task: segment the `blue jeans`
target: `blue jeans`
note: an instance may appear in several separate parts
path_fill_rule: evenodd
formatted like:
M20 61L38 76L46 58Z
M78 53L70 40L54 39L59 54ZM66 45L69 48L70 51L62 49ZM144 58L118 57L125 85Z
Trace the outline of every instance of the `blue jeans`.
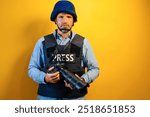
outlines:
M66 98L59 98L47 97L39 95L37 97L38 100L85 100L85 98L83 97L76 98L72 99Z

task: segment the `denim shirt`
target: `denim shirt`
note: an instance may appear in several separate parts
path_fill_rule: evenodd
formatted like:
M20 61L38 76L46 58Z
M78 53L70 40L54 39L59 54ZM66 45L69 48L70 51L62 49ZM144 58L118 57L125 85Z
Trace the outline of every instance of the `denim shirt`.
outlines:
M33 52L31 56L30 61L28 68L28 73L29 77L30 77L36 82L40 84L45 84L44 79L44 78L46 75L46 73L42 71L41 70L41 63L44 63L44 57L43 46L42 42L44 41L44 37L43 37L39 39L36 44L34 48ZM99 69L98 64L91 47L87 39L85 37L83 45L83 58L81 62L81 66L83 66L83 65L87 67L87 72L81 76L87 83L91 83L93 81L98 77L100 69L99 71ZM58 35L56 40L58 44L63 45L65 45L67 42L72 40L76 33L72 32L72 35L70 40L69 36L65 39L61 39L63 38L59 35ZM56 32L55 30L53 34L54 36L55 38L56 36Z

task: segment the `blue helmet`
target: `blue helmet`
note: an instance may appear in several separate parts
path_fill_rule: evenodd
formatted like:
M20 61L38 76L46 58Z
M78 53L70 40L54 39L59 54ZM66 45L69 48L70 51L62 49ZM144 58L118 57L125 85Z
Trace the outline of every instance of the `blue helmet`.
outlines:
M72 5L74 4L69 1L65 0L60 0L62 1L58 1L55 5L50 18L52 20L50 21L55 21L56 17L57 17L58 13L63 12L70 14L73 16L74 22L78 21L77 20L77 17L74 5Z

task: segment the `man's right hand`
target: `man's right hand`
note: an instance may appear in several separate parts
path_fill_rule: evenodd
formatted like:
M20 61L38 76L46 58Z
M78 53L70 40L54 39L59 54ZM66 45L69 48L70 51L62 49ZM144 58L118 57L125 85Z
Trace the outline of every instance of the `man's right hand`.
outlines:
M60 79L60 75L59 71L58 71L54 73L50 73L50 71L51 71L55 68L53 67L52 67L48 69L48 72L44 78L44 81L47 83L57 83Z

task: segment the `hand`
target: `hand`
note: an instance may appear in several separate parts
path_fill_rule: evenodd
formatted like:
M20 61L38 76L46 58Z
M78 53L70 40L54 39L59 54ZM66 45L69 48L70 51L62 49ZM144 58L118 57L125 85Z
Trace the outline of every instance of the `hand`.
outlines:
M64 80L65 86L66 87L71 88L69 89L73 90L72 86Z
M75 75L76 77L81 80L85 82L85 79L81 77L76 74Z
M57 72L53 73L47 73L44 80L45 80L46 83L57 83L60 79L60 74L58 70ZM53 67L52 67L48 69L48 72L53 70L55 68Z

